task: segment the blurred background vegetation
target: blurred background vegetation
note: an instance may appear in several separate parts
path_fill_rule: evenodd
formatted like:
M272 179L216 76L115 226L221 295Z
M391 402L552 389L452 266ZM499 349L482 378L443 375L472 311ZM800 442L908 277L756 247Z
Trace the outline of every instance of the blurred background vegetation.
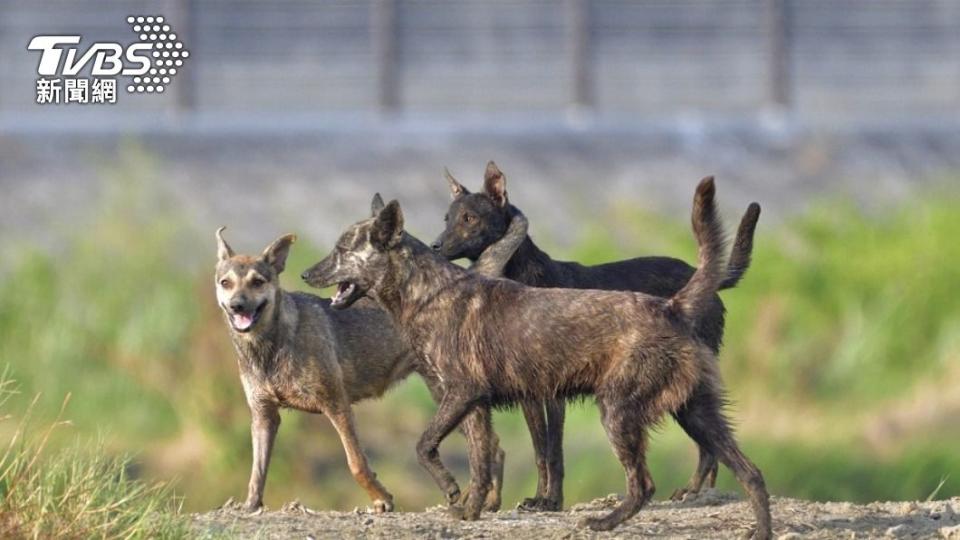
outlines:
M528 214L534 239L556 258L595 263L654 253L696 260L688 210L697 179L716 174L721 207L731 232L751 199L763 204L752 266L737 289L721 293L729 311L721 363L743 447L764 472L772 494L821 500L921 499L960 496L960 241L960 140L958 74L960 2L940 0L845 3L805 0L672 0L665 2L510 0L214 1L178 0L160 7L191 54L167 92L119 95L116 105L37 105L37 53L25 47L38 34L82 35L84 44L134 40L124 18L145 8L131 0L8 1L0 18L0 371L0 525L0 537L176 537L185 534L185 519L170 510L203 511L244 495L250 467L249 419L225 325L214 301L214 229L223 224L235 249L255 254L280 233L298 232L283 284L302 290L297 274L324 254L344 226L365 214L373 191L401 199L410 231L428 241L440 230L448 193L439 173L447 165L469 187L478 186L483 163L494 158L507 174L510 198ZM286 412L265 491L269 508L297 498L310 508L349 509L369 503L350 477L337 436L324 417ZM376 471L404 511L442 503L440 492L414 459L414 444L435 408L421 382L413 376L379 400L356 405L360 438ZM570 405L565 440L567 505L623 490L623 474L605 438L592 402ZM500 411L494 421L507 455L504 506L531 495L536 482L529 436L518 411ZM667 419L652 440L650 462L661 499L686 482L697 461L694 445ZM465 483L466 465L462 437L453 434L440 451ZM738 490L727 470L721 470L720 488Z
M960 406L960 261L957 183L946 181L893 204L868 209L844 200L824 200L785 220L761 216L752 266L738 288L721 294L729 310L725 343L720 360L743 446L764 471L772 494L826 500L919 499L960 495L960 433L955 429ZM23 413L35 393L41 395L32 413L37 420L55 420L66 393L73 397L64 415L73 425L54 432L51 448L69 447L76 438L103 440L103 453L135 455L127 471L136 478L173 480L187 510L204 510L245 495L250 459L248 416L227 331L215 304L212 277L214 249L213 232L191 224L161 186L151 154L138 152L101 170L103 188L84 212L83 225L62 232L65 240L53 250L25 242L8 244L0 269L0 365L8 365L21 390L7 406ZM267 485L266 504L274 509L295 497L310 507L348 509L369 503L349 475L337 436L325 418L286 411ZM413 376L380 400L356 405L360 436L374 468L404 511L441 503L441 494L416 462L413 445L435 408L422 383ZM596 263L646 254L666 254L695 261L695 246L684 214L660 215L622 203L584 223L571 247L558 247L529 211L534 236L554 257ZM567 504L623 490L623 474L605 440L594 406L588 401L569 406L565 440ZM507 453L505 507L534 492L536 480L528 434L518 411L498 412L494 423ZM653 438L651 464L661 498L684 483L696 464L695 447L670 420ZM304 288L296 275L329 249L302 237L293 250L283 280L288 288ZM443 457L467 480L462 438L454 434L442 448ZM258 253L263 247L237 235L229 239L240 252ZM738 489L725 469L719 482L722 488ZM740 216L726 211L725 219L731 232ZM412 232L430 239L436 230ZM5 437L16 427L0 423ZM444 207L435 208L437 230Z

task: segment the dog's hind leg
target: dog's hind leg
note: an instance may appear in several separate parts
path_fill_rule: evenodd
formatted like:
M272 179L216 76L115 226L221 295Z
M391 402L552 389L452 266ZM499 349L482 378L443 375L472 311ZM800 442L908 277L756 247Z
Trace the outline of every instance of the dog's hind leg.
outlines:
M548 469L548 441L547 422L544 410L544 403L540 401L524 400L521 404L522 411L530 434L534 452L535 462L538 473L538 481L535 495L522 501L519 506L520 510L540 511L546 498L549 474Z
M471 479L465 494L460 497L459 503L465 508L472 508L481 506L487 511L498 511L500 504L500 488L502 480L502 456L503 452L499 447L499 440L492 428L492 412L488 406L482 404L477 406L461 421L461 428L467 438L469 462L471 473ZM488 487L485 491L481 485L476 486L478 477L485 474L489 475ZM481 497L479 501L471 500L477 496ZM485 466L487 473L479 469ZM499 468L497 461L500 457Z
M722 413L723 402L717 392L710 392L702 399L698 400L699 406L697 413L687 416L687 424L685 428L701 447L705 448L714 455L731 470L749 497L756 518L756 527L752 532L753 538L764 540L771 537L772 532L769 505L769 498L761 472L740 450L727 420Z
M697 415L704 414L709 418L714 417L710 410L723 403L721 396L713 395L713 384L701 383L697 387L687 402L672 415L692 440L696 441L696 437L691 432L691 424L696 421ZM670 500L680 501L690 494L697 494L704 486L713 488L715 484L718 470L718 462L716 456L704 445L698 443L699 459L697 468L687 485L674 491Z
M349 469L355 480L368 494L372 502L374 511L378 513L393 511L393 497L376 478L376 474L370 469L365 456L358 442L352 410L349 405L342 405L336 410L325 411L339 435L347 458Z
M275 404L267 402L251 402L250 406L252 418L251 427L251 433L253 456L251 475L248 487L248 495L244 507L245 511L252 512L261 509L265 483L273 447L278 429L281 421L279 413Z
M599 398L598 403L601 414L601 419L612 446L626 473L626 494L622 502L605 516L587 518L581 523L596 531L610 531L637 513L653 496L655 489L653 481L645 463L647 422L643 414L642 405L628 400Z
M561 400L549 400L545 402L523 401L522 407L533 444L538 474L538 483L536 495L521 502L519 509L531 511L559 511L562 507L562 487L564 474L562 445L565 414L565 403Z
M490 487L484 500L483 511L496 512L500 510L502 503L502 492L505 457L505 453L499 444L499 439L492 427L487 435L490 439L489 447L492 451L487 458L490 464L490 474L491 478ZM472 413L461 423L461 428L467 440L469 460L472 465L477 459L481 459L478 452L481 447L477 444L486 444L473 441L475 437L479 437L483 435L467 425L471 423ZM463 506L467 505L469 497L473 491L472 478L466 490L462 492L457 502Z
M453 476L440 460L438 449L440 443L464 418L477 404L476 397L469 397L461 390L454 388L448 388L439 405L437 411L419 440L416 449L419 462L429 472L446 496L449 503L454 503L459 499L460 491ZM482 503L490 483L489 459L479 459L473 467L471 486L472 493L467 500L469 504L464 509L462 518L472 520L479 518ZM482 448L477 448L478 455L490 455L489 447L485 453ZM489 440L484 437L478 440Z
M558 399L546 400L547 426L547 456L548 478L546 501L543 509L550 511L561 511L563 506L563 489L564 469L563 446L563 434L565 419L565 401Z
M502 493L505 459L505 452L500 446L499 439L495 432L491 429L491 442L490 447L491 451L490 462L491 485L484 503L483 508L485 511L496 512L500 509L502 502Z

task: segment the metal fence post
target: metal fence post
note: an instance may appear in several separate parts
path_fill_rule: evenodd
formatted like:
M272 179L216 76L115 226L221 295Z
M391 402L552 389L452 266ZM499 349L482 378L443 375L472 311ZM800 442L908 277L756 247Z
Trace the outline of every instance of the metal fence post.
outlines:
M788 0L766 0L766 17L765 21L768 46L768 63L769 77L768 98L771 105L781 109L787 109L791 107L792 101L791 44L789 12Z
M377 102L381 113L388 114L396 112L399 107L399 96L397 66L397 19L395 0L374 0L372 5L371 22L371 36L376 65L377 95Z
M566 0L567 37L568 45L568 63L571 75L571 104L574 109L582 110L590 108L593 104L592 79L591 67L589 63L590 33L589 7L586 0Z
M194 111L196 107L196 72L201 66L200 57L195 50L196 44L194 27L196 16L196 6L194 0L173 0L170 18L172 22L172 26L185 46L191 53L190 62L186 62L182 71L177 74L176 81L172 86L175 98L172 107L175 114L186 114Z

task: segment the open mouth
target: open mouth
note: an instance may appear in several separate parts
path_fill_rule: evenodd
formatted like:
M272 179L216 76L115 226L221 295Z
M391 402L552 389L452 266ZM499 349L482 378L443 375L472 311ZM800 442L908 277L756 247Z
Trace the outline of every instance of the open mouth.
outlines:
M331 306L337 308L346 307L353 299L354 294L357 292L357 288L356 283L345 281L338 283L336 291L331 300Z
M250 331L259 319L262 312L266 304L266 301L261 304L251 313L231 313L229 316L232 327L238 332L244 333Z

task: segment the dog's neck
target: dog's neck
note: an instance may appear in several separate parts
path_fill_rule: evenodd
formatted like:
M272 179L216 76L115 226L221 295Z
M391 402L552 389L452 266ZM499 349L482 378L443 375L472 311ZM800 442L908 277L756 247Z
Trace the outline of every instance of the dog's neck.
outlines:
M510 203L505 210L505 218L510 225L499 240L486 248L480 257L471 260L482 275L490 277L503 277L529 285L536 286L545 282L549 285L557 285L551 282L556 280L555 269L556 262L546 253L540 249L526 233L526 226L521 230L513 226L515 216L523 213ZM502 247L501 252L510 254L506 262L496 265L496 253L492 257L488 257L490 251L496 247ZM499 273L484 272L480 261L487 263L486 266L502 269ZM522 240L510 237L519 233L524 235Z
M468 271L445 260L415 237L405 234L401 244L389 258L389 266L384 277L369 294L401 325L426 308L453 283L473 277Z
M258 328L251 332L242 333L235 330L229 324L231 339L238 356L238 363L242 371L262 375L269 373L274 367L282 339L283 327L281 319L282 305L287 299L287 293L279 288L272 302L273 306L268 317L262 319L257 322Z
M556 263L550 256L539 248L528 234L504 267L503 277L532 286L537 286L549 279L553 272L553 268Z

